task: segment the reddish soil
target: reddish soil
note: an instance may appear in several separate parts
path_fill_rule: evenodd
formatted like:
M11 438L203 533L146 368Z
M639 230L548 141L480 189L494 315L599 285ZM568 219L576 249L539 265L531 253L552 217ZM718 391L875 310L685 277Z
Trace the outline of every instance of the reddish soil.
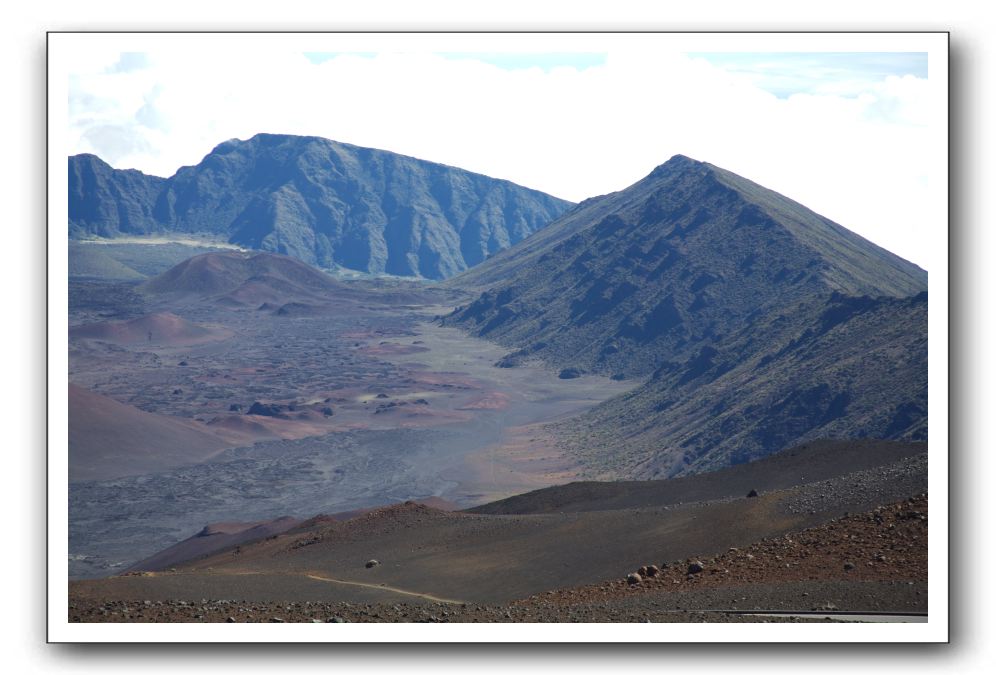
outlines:
M186 320L172 313L164 312L149 315L126 321L110 321L83 325L71 329L70 334L74 338L96 339L121 345L190 346L228 339L234 334L226 328L203 326Z

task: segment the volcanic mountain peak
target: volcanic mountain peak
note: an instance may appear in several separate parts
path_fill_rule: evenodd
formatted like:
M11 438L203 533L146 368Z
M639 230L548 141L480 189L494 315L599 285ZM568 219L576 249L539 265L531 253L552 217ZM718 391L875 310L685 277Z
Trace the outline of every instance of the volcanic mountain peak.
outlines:
M447 283L483 289L477 299L444 319L515 350L498 363L509 368L529 360L541 360L557 370L606 374L616 378L651 377L650 383L589 413L574 453L590 466L627 476L673 475L735 460L734 451L760 456L795 442L832 432L842 437L926 438L926 359L926 272L787 198L721 168L678 155L627 189L586 202L527 240ZM644 465L618 463L643 457Z
M682 154L675 154L665 162L657 166L648 176L648 178L653 178L676 170L680 171L685 170L699 169L711 166L705 163Z
M679 154L657 167L646 177L624 192L632 191L641 197L658 192L666 193L668 199L676 197L694 208L695 200L721 195L726 198L726 207L740 216L731 224L735 228L754 225L787 233L800 245L819 260L818 271L822 281L828 289L854 294L909 296L926 289L927 273L921 268L878 246L797 202L726 169ZM700 216L704 219L721 215L709 212Z
M573 363L554 362L561 367L580 365L599 371L646 372L702 340L714 341L770 307L836 292L857 295L905 297L926 290L926 272L782 196L717 167L677 155L628 189L606 196L576 208L535 236L453 280L451 285L487 288L477 301L455 313L451 319L506 344L531 349L538 343L563 347ZM642 353L640 366L625 363L635 350Z

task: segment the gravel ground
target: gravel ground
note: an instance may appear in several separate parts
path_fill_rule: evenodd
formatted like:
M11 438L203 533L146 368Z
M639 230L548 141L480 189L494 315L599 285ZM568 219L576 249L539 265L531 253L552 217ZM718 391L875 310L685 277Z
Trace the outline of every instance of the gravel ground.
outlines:
M913 498L784 536L766 539L715 557L666 562L632 573L638 576L543 593L502 605L427 602L379 603L317 602L264 602L203 598L200 602L175 600L110 601L78 594L70 597L69 620L76 622L630 622L728 622L797 621L787 617L749 617L701 610L768 610L894 612L927 612L927 495Z
M785 536L764 539L744 548L732 548L722 555L659 563L656 570L648 569L652 563L630 574L627 578L574 589L566 589L545 594L547 599L567 604L606 600L632 594L661 594L702 589L807 582L874 582L893 585L904 581L906 586L927 581L927 535L928 497L922 494L917 497L877 508L869 512L847 516Z
M89 599L76 599L70 605L70 621L77 622L147 623L179 622L279 623L283 622L328 623L428 622L449 623L532 622L589 623L612 622L759 622L796 620L782 617L752 617L718 611L781 610L807 611L922 612L926 611L926 584L920 582L799 582L787 584L769 584L657 594L634 593L598 601L568 604L540 597L509 605L491 605L428 603L264 603L228 600L176 601L118 601L102 602Z
M789 513L799 514L831 511L837 504L844 503L859 505L855 510L860 511L910 495L925 493L927 489L927 452L888 465L855 472L801 486L795 497L787 498L780 507Z

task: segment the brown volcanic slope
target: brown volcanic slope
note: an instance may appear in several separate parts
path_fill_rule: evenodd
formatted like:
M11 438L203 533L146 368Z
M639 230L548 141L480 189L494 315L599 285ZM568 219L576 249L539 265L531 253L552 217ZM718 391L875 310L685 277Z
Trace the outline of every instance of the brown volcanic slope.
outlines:
M191 295L221 299L229 303L257 306L261 303L301 298L330 299L351 295L348 288L328 275L296 259L272 253L247 253L228 251L209 253L192 257L143 284L141 288L149 294Z
M151 571L167 569L178 563L202 557L243 543L266 538L286 531L300 524L301 520L285 516L273 520L245 523L217 523L206 526L197 534L131 566L127 571L146 570Z
M148 473L202 461L231 445L195 422L179 418L153 414L119 402L76 385L69 384L69 475L71 481L113 478Z
M195 561L221 551L272 537L294 528L308 529L320 524L346 521L373 512L375 508L365 508L314 517L306 521L285 516L271 520L246 523L234 522L213 523L205 526L195 535L130 566L125 572L142 571L160 571L182 563ZM457 505L438 497L431 497L414 501L413 503L444 511L454 511Z
M142 577L123 577L74 583L74 593L110 599L167 599L234 598L258 601L359 601L444 600L483 603L504 602L542 592L619 578L643 565L657 561L719 555L728 549L824 523L847 511L858 512L926 491L926 460L921 447L894 448L884 445L868 448L863 470L851 473L842 463L832 478L828 470L818 474L815 482L792 486L792 471L781 471L782 488L748 499L739 483L728 476L717 479L707 501L661 504L661 500L637 500L623 508L500 515L446 512L411 503L379 509L342 523L316 518L282 535L182 565L174 573ZM380 564L365 567L372 558ZM819 465L818 453L809 458Z
M369 604L391 594L383 589L357 588L368 595L360 602L247 600L138 600L133 592L150 587L144 578L117 578L117 585L127 599L112 599L99 593L108 586L72 584L68 620L75 622L421 622L748 622L797 621L794 617L758 616L756 610L833 612L837 611L921 613L927 612L927 496L919 495L901 502L884 505L862 514L846 516L818 526L736 548L716 556L658 563L660 569L645 571L635 584L618 578L596 584L548 591L498 606L433 602L428 598L411 596ZM692 562L701 564L701 572L688 573Z
M71 337L94 339L125 345L144 344L174 346L188 346L227 339L232 333L226 329L202 326L184 319L171 313L164 312L152 314L127 321L111 321L83 325L69 329Z

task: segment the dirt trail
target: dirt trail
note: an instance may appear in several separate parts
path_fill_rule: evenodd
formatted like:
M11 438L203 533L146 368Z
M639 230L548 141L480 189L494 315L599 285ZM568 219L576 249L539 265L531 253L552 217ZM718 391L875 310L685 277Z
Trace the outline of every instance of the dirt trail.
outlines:
M452 604L464 604L464 601L442 598L434 595L409 591L385 585L351 581L336 579L315 574L308 573L303 576L316 580L340 584L357 586L392 592L404 595L423 598L431 601Z

